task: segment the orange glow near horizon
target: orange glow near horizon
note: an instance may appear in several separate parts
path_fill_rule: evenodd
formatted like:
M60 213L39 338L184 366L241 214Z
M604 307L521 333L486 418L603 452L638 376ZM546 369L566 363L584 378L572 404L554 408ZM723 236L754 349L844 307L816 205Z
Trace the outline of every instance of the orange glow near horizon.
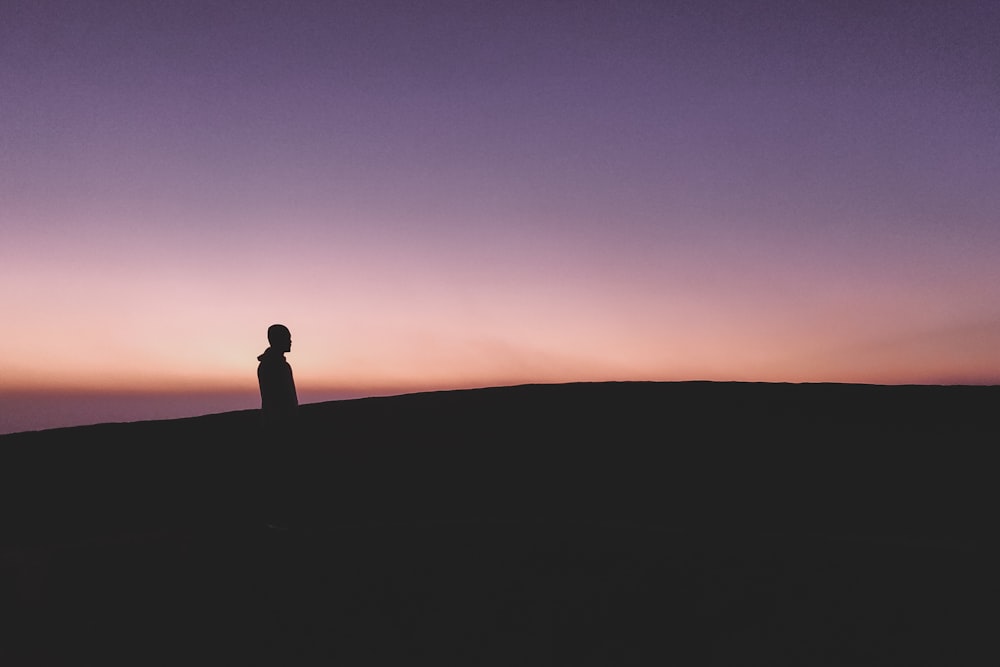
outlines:
M685 286L681 277L666 270L656 283L647 272L632 284L614 269L596 273L590 266L564 267L559 281L546 279L544 264L522 266L519 276L473 275L437 264L423 273L391 266L378 270L373 257L368 281L354 280L354 290L336 288L346 275L289 264L281 290L235 268L221 283L204 282L156 265L117 279L96 267L76 266L72 275L57 265L44 267L28 290L0 292L1 306L21 324L8 330L0 364L0 432L105 421L175 417L257 407L256 358L266 346L266 327L276 321L292 329L293 345L289 356L302 402L463 388L586 381L678 381L689 380L903 384L995 384L1000 382L1000 320L980 317L984 311L977 300L921 299L893 298L888 287L825 286L817 277L780 293L728 275L716 285ZM0 276L8 286L12 264L4 264ZM321 262L302 248L306 264ZM879 284L871 275L854 280ZM858 290L848 300L839 290ZM240 275L248 287L236 290Z
M394 318L372 311L355 311L357 317L308 317L302 304L283 304L290 316L273 318L292 327L294 345L288 357L302 390L323 391L449 388L572 381L709 379L754 381L902 383L996 383L999 379L1000 323L989 321L964 327L908 328L898 313L889 326L877 321L866 327L866 313L853 322L849 313L835 313L828 318L794 322L792 318L756 318L725 311L713 315L702 308L655 313L652 302L640 308L611 301L582 308L575 303L562 312L527 303L517 313L482 307L477 325L439 303L433 320L417 320L412 311ZM239 317L230 322L203 305L183 319L181 309L169 314L168 327L150 313L130 322L77 320L71 335L53 325L31 327L29 336L8 335L0 391L57 390L92 391L256 391L256 357L266 346L263 333L270 321ZM679 319L677 326L660 320Z
M257 266L242 257L260 254L267 246L248 246L221 264L208 247L182 261L183 248L169 244L143 260L141 250L115 265L103 261L108 248L79 238L73 251L53 240L49 260L13 255L0 268L0 307L18 323L5 332L0 390L181 391L254 391L256 357L266 347L265 328L277 320L290 326L293 336L292 363L299 386L309 390L466 387L539 382L700 379L761 381L901 383L1000 382L1000 318L989 316L996 285L980 278L995 271L990 258L967 264L945 281L905 284L906 265L864 260L849 274L828 273L823 265L747 268L724 247L660 256L642 247L595 262L544 242L522 251L494 243L488 265L468 260L458 250L412 247L412 256L386 255L362 245L329 261L315 236L286 241L280 266ZM718 262L701 269L700 260L711 255Z

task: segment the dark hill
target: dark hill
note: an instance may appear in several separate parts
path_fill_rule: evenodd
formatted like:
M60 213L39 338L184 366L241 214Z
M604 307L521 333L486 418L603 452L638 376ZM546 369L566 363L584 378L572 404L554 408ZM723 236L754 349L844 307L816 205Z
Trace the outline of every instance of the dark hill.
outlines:
M996 417L1000 388L716 383L545 384L302 405L298 430L285 438L292 483L283 486L273 454L261 450L259 413L253 410L177 420L102 425L0 436L4 527L1 562L16 642L0 649L0 661L11 664L158 663L377 664L401 661L440 664L646 664L658 658L695 664L920 664L980 655L979 635L998 618L980 605L996 595ZM278 488L284 492L287 531L265 529L261 503Z

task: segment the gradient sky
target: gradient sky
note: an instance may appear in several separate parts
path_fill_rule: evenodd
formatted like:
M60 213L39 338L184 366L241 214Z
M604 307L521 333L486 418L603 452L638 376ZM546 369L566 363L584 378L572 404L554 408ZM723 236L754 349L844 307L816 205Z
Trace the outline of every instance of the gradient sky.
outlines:
M24 406L43 394L234 392L255 408L255 369L269 323L284 322L293 332L291 361L302 392L316 398L456 387L583 380L722 380L959 383L1000 383L1000 3L992 1L401 2L142 2L8 1L0 5L0 411L0 432L18 429ZM101 421L108 414L97 409L45 425Z

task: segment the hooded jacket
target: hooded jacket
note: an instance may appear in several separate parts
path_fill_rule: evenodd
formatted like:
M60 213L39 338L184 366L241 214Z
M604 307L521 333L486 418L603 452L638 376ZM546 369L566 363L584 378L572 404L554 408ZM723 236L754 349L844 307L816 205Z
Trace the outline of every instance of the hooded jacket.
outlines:
M258 358L259 364L257 372L261 396L262 410L266 415L277 417L290 416L294 413L298 405L296 391L291 367L285 359L284 354L269 347Z

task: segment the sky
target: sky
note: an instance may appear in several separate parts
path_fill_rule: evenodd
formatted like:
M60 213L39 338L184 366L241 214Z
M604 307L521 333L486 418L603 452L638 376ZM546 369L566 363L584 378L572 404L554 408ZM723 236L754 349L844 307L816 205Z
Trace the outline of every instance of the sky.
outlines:
M0 432L112 420L178 416L258 406L255 370L268 325L280 321L292 330L291 362L303 400L540 382L644 380L997 384L1000 378L1000 15L994 1L734 1L274 2L267 1L73 2L6 0L0 14Z

